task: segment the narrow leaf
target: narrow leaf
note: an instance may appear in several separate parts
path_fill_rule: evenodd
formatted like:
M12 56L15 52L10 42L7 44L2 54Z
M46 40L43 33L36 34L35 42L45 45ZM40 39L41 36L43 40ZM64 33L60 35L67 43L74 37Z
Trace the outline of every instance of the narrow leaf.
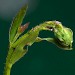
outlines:
M19 28L21 24L26 13L27 9L27 5L26 5L22 7L15 17L11 25L11 27L9 33L9 40L11 43L14 38L16 34L16 32L18 28L18 26Z

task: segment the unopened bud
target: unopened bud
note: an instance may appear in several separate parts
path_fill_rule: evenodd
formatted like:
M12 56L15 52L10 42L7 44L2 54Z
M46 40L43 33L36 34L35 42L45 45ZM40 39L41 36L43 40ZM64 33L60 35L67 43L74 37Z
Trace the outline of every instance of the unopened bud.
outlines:
M18 32L22 33L28 28L29 24L29 22L25 24L26 25L21 26L18 28Z

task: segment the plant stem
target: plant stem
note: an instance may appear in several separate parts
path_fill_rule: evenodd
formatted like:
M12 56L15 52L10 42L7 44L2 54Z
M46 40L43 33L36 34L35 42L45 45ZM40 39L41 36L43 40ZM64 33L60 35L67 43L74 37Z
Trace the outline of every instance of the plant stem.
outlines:
M4 73L3 75L10 75L12 65L10 64L5 64Z

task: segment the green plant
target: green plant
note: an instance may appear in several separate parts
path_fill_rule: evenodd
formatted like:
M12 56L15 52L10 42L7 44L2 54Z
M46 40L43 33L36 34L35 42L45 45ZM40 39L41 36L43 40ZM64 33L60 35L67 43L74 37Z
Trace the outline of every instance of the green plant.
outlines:
M62 22L56 21L47 21L40 24L33 28L23 35L21 35L27 27L28 27L29 23L24 24L26 25L21 26L21 24L26 13L27 9L28 6L26 5L22 7L14 19L11 25L9 32L9 49L8 54L6 60L6 62L4 70L4 75L10 75L11 67L12 69L13 64L15 64L15 62L16 62L26 54L28 50L29 49L25 47L30 46L35 42L39 42L45 40L49 42L53 43L59 47L65 50L72 50L73 37L73 33L71 29L63 26L61 23ZM41 30L45 30L54 32L54 36L56 37L52 38L48 37L49 38L42 38L38 37L40 31L43 31Z

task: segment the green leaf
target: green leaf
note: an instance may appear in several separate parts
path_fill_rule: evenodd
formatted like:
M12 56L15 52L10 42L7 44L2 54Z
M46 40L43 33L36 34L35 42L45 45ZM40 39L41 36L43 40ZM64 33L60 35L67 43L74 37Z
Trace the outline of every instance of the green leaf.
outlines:
M15 17L11 25L9 33L9 42L12 42L16 34L16 33L22 22L26 13L27 9L28 6L26 5L22 7Z
M16 62L26 54L28 50L26 49L22 49L16 48L12 54L10 58L10 62L12 65Z

